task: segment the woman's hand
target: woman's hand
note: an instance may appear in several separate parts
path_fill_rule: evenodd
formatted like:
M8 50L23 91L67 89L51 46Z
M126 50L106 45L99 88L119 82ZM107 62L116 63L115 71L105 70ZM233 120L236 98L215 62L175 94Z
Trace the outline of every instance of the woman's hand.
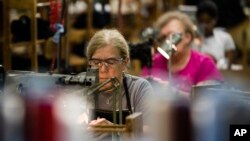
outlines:
M92 120L89 124L90 126L101 125L112 125L112 123L104 118L97 118L96 120Z
M89 124L89 129L92 130L90 129L97 125L112 125L113 123L109 121L104 118L97 118L96 120L92 120ZM105 132L101 132L93 131L93 137L98 140L106 138L107 138L112 134Z

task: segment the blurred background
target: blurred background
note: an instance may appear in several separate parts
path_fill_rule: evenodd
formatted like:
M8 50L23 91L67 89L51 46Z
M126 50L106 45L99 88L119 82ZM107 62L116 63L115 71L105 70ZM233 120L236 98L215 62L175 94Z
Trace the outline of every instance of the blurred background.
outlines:
M89 39L98 29L111 27L119 29L125 37L128 43L134 44L142 42L146 40L142 33L149 27L151 27L158 17L165 12L176 9L186 12L195 21L196 6L202 0L182 0L178 1L170 0L81 0L0 0L0 62L6 70L29 70L41 72L46 72L54 70L60 73L78 73L86 70L87 64L85 56L85 49ZM249 90L247 85L250 80L248 76L250 60L250 49L249 44L250 40L249 19L249 8L250 2L247 0L212 0L217 4L219 11L219 18L216 26L225 28L232 36L236 46L233 69L227 70L221 70L228 82L232 83L238 87ZM138 59L132 58L130 72L136 75L140 75L140 69L143 65L138 65ZM55 23L62 25L61 29L53 27ZM145 54L145 50L137 50L137 53Z

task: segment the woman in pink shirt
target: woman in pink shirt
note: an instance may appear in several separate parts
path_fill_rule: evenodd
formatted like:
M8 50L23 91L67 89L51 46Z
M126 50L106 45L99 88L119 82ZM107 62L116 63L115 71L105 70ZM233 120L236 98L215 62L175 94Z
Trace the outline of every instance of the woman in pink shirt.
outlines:
M186 14L176 11L171 11L173 12L168 12L160 17L155 26L160 32L160 36L168 39L170 35L177 34L181 34L181 40L176 46L177 50L172 54L171 61L171 86L173 86L177 89L186 93L190 93L192 85L209 84L215 83L224 81L220 73L217 69L212 59L202 54L191 49L191 45L195 35L194 32L194 25L190 19ZM153 63L151 68L144 67L142 71L142 77L150 77L157 78L157 80L168 81L169 72L168 65L168 60L158 52L156 52L153 57Z

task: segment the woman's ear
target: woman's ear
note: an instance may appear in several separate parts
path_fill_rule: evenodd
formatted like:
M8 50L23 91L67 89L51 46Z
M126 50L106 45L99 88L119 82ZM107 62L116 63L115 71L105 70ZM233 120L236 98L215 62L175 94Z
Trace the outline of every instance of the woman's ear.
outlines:
M183 35L186 37L183 39L187 45L188 44L191 42L192 38L191 34L188 33Z
M126 71L129 66L130 60L128 57L125 59L124 59L123 63L124 61L124 67L125 65L124 71L125 69Z
M128 65L130 63L130 59L128 58L127 58L123 61Z

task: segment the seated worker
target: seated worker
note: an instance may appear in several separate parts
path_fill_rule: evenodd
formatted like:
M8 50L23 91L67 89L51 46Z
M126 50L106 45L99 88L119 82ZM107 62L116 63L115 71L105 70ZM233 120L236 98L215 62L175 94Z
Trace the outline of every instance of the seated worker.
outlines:
M226 69L230 68L231 63L234 56L234 52L236 48L233 40L230 34L221 28L215 28L217 20L218 10L217 6L216 5L213 1L203 1L198 4L196 15L197 23L200 30L201 38L201 43L198 47L198 50L212 57L216 64L218 69Z
M148 106L147 99L152 95L153 91L152 87L148 81L143 78L138 77L130 75L125 73L129 62L129 50L128 45L124 38L117 30L113 29L104 29L97 32L91 39L87 47L87 57L90 67L99 67L99 81L102 82L115 76L123 86L122 93L122 109L128 109L133 111L131 112L141 112L143 116L143 123L149 114L148 110ZM96 103L95 105L97 109L103 109L112 111L113 106L112 99L112 91L108 90L109 91L100 92L95 99ZM111 124L112 121L108 121L101 117L97 119L90 122L90 125ZM102 86L101 90L107 89L111 87L111 83L107 83L109 84ZM130 95L128 100L126 94ZM129 104L129 102L131 105L131 110ZM128 91L126 93L126 87Z
M171 71L171 86L186 96L189 96L191 89L192 85L209 84L220 82L223 80L222 76L216 67L212 59L201 53L193 50L191 47L194 36L194 25L190 18L185 14L178 11L170 11L161 16L156 22L155 27L159 32L160 36L168 39L170 35L177 33L181 35L181 40L176 46L177 50L174 53L171 58L171 70L168 69L168 60L161 54L157 51L153 56L153 61L152 68L145 67L143 68L141 76L146 77L151 77L159 79L164 82L168 81L168 72Z

